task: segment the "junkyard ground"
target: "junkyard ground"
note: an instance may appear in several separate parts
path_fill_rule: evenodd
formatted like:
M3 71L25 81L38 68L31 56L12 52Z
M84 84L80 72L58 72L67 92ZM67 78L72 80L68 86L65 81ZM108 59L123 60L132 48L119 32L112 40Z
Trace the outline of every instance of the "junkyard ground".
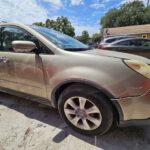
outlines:
M79 134L75 132L62 121L58 113L55 109L48 107L44 107L40 103L32 102L22 98L20 98L6 94L0 93L0 150L94 150L98 149L111 150L150 150L150 126L142 126L134 127L118 128L114 131L108 134L103 136L91 137L87 137Z

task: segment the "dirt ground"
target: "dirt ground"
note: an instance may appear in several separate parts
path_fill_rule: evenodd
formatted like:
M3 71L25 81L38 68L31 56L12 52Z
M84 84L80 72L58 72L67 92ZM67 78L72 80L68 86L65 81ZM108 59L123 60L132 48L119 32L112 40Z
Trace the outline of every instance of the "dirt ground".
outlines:
M114 131L108 134L103 136L91 137L87 137L79 134L75 132L66 125L61 119L58 113L55 109L47 107L43 107L43 105L10 95L0 93L0 150L84 150L94 150L98 149L111 150L150 150L150 126L129 127L123 128L118 128Z

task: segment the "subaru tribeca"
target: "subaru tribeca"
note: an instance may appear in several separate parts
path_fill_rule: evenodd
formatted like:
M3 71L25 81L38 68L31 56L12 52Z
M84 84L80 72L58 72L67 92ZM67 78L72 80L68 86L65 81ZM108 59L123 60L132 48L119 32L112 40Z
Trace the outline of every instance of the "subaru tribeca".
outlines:
M68 36L53 30L42 27L32 26L16 23L0 23L0 90L7 93L23 97L27 99L34 100L57 108L61 116L69 126L78 132L87 135L101 135L109 131L115 126L122 126L132 124L137 124L141 122L144 122L150 118L150 60L139 56L115 52L92 50L87 46L80 42Z

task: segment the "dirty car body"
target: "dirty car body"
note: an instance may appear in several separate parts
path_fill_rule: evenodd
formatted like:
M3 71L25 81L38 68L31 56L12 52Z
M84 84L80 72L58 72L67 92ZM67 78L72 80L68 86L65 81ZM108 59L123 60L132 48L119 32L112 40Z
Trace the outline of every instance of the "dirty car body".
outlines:
M77 47L67 47L63 48L61 44L54 39L50 39L49 34L47 35L45 28L42 34L42 28L34 26L28 26L23 24L13 23L4 23L0 25L1 44L0 47L0 90L12 94L53 106L57 108L62 93L67 89L75 84L90 87L99 93L103 94L110 105L115 113L116 125L123 125L129 122L142 122L150 118L150 85L149 74L146 76L132 69L126 62L131 60L144 63L149 71L148 67L150 63L150 60L139 56L115 52L95 50L91 50L81 44L83 48ZM22 41L32 41L36 46L35 50L28 52L15 52L12 47L12 41ZM84 111L80 109L77 113L79 118L82 120L84 116ZM76 126L73 122L73 126L80 129L79 131L85 130L85 135L89 130L81 126ZM90 132L94 135L97 133ZM63 38L63 34L59 38ZM94 127L93 130L97 130Z

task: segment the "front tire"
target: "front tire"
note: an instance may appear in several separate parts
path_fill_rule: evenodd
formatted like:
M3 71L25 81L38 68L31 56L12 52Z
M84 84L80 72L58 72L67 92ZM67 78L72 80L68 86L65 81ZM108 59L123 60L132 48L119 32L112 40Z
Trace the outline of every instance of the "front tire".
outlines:
M89 86L87 86L79 84L74 84L65 89L60 96L58 103L58 106L59 112L61 116L66 122L66 123L76 131L82 134L91 136L100 135L104 134L105 133L110 130L113 124L113 109L111 105L111 104L106 97L97 90Z

